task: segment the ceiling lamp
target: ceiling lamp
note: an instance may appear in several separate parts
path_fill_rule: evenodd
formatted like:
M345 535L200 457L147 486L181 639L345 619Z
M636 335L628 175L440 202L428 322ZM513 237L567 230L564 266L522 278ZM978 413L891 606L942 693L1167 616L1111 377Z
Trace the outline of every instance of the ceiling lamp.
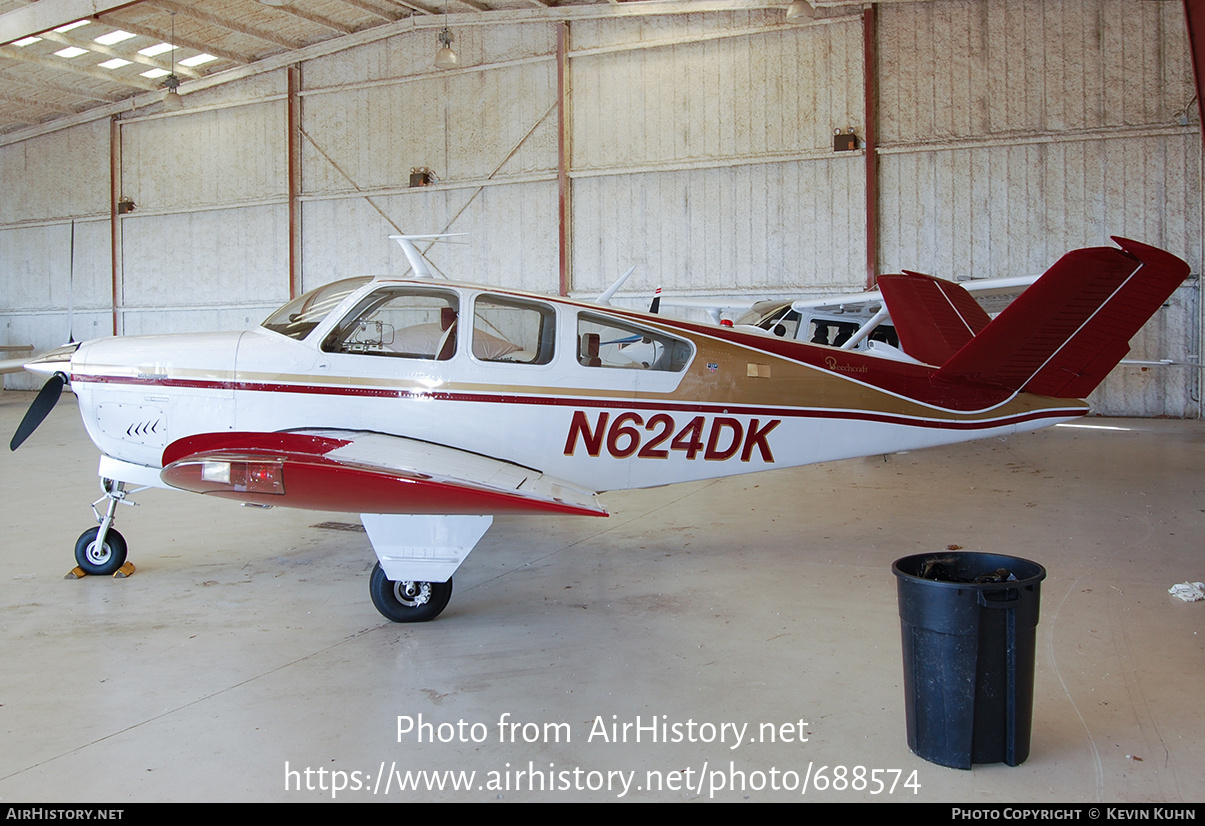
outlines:
M816 14L815 9L805 0L794 0L788 6L786 12L786 19L789 21L795 21L804 22L814 19Z
M165 77L163 85L167 90L162 102L164 110L169 111L178 111L183 108L183 101L178 91L180 80L173 72Z
M438 36L439 41L441 45L437 52L434 63L435 67L439 69L452 69L457 67L459 62L457 54L451 47L451 42L452 38L449 29L445 26Z
M175 55L174 22L175 12L171 12L171 71L164 80L163 86L168 90L163 99L163 107L165 111L180 111L183 107L183 101L177 90L181 80L174 74L175 64Z

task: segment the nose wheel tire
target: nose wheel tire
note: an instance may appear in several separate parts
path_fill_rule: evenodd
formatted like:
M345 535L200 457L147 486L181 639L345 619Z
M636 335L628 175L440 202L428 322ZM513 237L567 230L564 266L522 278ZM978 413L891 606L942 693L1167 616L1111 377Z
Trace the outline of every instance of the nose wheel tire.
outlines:
M451 578L443 583L389 580L378 562L372 571L369 590L374 605L383 616L394 622L424 622L434 619L443 611L451 598L453 586Z
M75 556L77 564L87 575L104 576L115 574L125 562L127 554L127 545L121 534L112 528L108 530L103 545L96 542L100 526L87 529L78 539L75 546Z

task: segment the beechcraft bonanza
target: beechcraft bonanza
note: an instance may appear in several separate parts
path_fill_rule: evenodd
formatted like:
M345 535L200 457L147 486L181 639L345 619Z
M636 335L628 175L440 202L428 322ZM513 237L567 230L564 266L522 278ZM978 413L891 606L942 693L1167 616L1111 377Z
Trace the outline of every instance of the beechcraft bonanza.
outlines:
M809 328L778 337L765 329L724 328L568 299L433 280L414 242L427 236L400 236L416 278L352 278L322 286L286 304L255 330L100 339L61 348L27 363L27 369L50 377L13 437L13 450L37 427L69 383L91 438L99 448L104 508L76 544L76 561L86 574L111 574L125 562L126 543L113 526L117 506L138 486L174 488L256 504L359 513L378 559L369 583L373 603L391 621L425 621L439 615L451 596L453 574L499 513L544 513L606 516L597 492L661 485L925 447L1032 430L1083 416L1086 397L1129 350L1127 342L1190 273L1187 264L1164 251L1133 241L1069 252L993 320L960 285L912 272L878 278L882 304L851 330Z

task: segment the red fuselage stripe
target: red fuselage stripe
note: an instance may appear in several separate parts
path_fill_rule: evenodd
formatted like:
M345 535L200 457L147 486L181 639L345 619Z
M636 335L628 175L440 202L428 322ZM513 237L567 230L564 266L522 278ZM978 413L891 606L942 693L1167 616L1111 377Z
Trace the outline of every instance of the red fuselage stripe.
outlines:
M441 391L414 391L377 387L357 387L237 381L170 379L72 374L72 382L275 393L290 393L373 398L409 398L445 401L609 409L673 411L692 413L724 413L730 415L775 416L785 418L823 418L868 421L919 427L964 430L988 429L1047 418L1064 418L1085 415L1085 408L1046 408L990 419L927 419L869 411L832 408L756 407L719 403L694 403L577 397L532 396L513 394L451 392Z

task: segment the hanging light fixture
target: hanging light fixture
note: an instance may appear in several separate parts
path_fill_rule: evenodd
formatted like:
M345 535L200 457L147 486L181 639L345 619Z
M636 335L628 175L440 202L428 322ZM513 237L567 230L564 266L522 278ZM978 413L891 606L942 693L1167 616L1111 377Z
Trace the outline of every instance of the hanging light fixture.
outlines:
M786 12L786 20L791 21L804 22L814 19L816 15L815 9L810 4L807 0L794 0L788 6Z
M441 46L437 52L434 64L436 68L443 69L452 69L458 66L458 56L450 46L452 38L450 32L446 26L438 35Z
M163 108L167 111L178 111L183 108L183 101L178 92L180 81L179 77L175 75L174 59L176 46L174 35L174 22L175 12L171 12L171 56L171 72L164 80L163 84L167 91L163 100Z
M447 4L445 4L445 24L442 30L438 35L438 39L441 45L437 51L434 63L435 67L443 70L456 68L459 62L457 54L451 47L452 37L447 25Z
M178 77L173 74L168 75L164 80L164 86L167 90L163 100L163 108L167 111L178 111L183 108L183 101L178 92L178 88L180 81Z

